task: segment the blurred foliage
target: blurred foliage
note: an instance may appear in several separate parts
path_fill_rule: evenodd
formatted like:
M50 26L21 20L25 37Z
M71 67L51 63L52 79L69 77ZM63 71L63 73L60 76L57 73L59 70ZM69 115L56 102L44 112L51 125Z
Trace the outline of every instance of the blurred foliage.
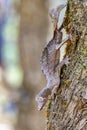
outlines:
M37 104L35 104L34 96L35 98L35 96L42 87L44 87L46 82L40 68L40 58L42 50L47 40L46 40L48 32L48 14L49 2L46 0L43 1L39 0L0 0L0 53L0 129L5 130L14 130L14 125L16 128L16 130L40 130L44 129L45 125L45 120L43 117L44 112L41 112L41 113L37 111ZM52 5L55 4L54 0L52 4Z

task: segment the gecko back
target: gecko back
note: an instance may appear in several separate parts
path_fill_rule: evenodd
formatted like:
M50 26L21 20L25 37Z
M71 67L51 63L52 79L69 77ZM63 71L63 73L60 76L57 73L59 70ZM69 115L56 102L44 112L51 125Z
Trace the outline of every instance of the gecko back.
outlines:
M52 80L52 77L55 77L55 73L57 73L54 68L55 68L56 64L60 63L59 62L60 52L59 50L56 50L56 45L60 44L62 39L62 32L59 32L58 29L55 29L53 38L47 45L44 49L42 53L41 62L40 60L41 66L41 68L43 72L46 77L47 81Z

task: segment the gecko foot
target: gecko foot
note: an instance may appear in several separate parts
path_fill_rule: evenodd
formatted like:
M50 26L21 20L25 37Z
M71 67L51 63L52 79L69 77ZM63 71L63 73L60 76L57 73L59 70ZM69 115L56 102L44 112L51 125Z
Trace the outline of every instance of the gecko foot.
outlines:
M64 60L64 62L67 66L68 65L70 64L70 60L69 56L66 56Z

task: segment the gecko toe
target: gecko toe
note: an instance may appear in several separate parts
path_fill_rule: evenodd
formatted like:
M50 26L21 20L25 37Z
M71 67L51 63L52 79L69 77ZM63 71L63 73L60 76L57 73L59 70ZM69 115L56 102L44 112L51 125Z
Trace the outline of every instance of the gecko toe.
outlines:
M70 57L69 56L65 56L67 57L63 60L65 60L65 64L68 65L70 64Z

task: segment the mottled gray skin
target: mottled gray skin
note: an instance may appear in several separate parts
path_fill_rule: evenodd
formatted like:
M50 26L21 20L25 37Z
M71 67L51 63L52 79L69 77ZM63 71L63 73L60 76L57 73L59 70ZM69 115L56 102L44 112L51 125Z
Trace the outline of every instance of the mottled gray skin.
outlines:
M40 60L41 64L41 68L43 72L46 77L47 81L48 82L47 87L49 87L49 83L50 81L53 87L53 85L52 81L55 82L52 80L56 79L57 80L56 76L57 78L58 76L56 70L55 72L55 67L59 62L60 54L59 50L60 49L56 50L56 45L57 47L59 43L60 44L62 40L62 32L60 32L56 29L55 29L53 38L52 39L47 45L44 49L44 51L42 53L41 62Z
M49 97L52 93L52 91L55 85L57 85L57 88L60 84L60 72L61 68L64 64L68 64L69 62L68 63L69 58L67 57L61 62L59 63L60 54L58 46L62 47L60 46L63 45L63 42L61 42L62 40L62 33L57 30L53 33L56 33L53 38L44 49L43 54L42 52L41 63L41 68L43 72L46 77L47 81L47 83L46 87L42 89L38 95L36 96L36 100L38 103L38 110L41 110L46 103ZM65 41L64 39L64 43L66 42L68 38Z
M38 110L41 110L47 101L49 96L49 94L50 96L53 88L57 83L58 87L60 83L60 77L58 73L59 72L55 70L55 66L59 61L59 53L57 58L56 56L57 51L56 48L56 44L57 46L60 42L61 44L62 37L62 33L60 32L56 29L54 32L54 36L53 38L47 45L44 49L43 54L42 52L41 62L40 60L41 64L41 68L43 72L46 77L47 81L47 83L46 87L42 89L38 95L36 96L36 100L38 103Z
M47 83L46 87L42 89L38 95L35 97L37 98L35 98L38 103L38 110L41 110L43 108L47 101L49 97L52 93L52 91L55 85L57 85L57 88L60 84L60 71L61 67L65 64L68 64L68 57L67 57L60 63L59 64L60 56L60 50L59 50L60 48L63 44L62 42L61 44L62 40L62 33L59 29L58 31L57 22L54 23L54 24L56 23L56 26L54 25L55 28L53 37L51 41L46 45L42 53L41 62L40 60L41 64L41 68L43 72L46 77L47 81ZM59 12L56 13L57 15L58 13L58 17L56 14L56 16L55 20L58 21L56 20L59 16L59 15L60 11L63 7L64 7L64 5L60 5L57 9L61 9L59 10L56 11L59 11ZM52 16L55 16L55 13L54 11L54 15ZM65 40L64 43L66 42ZM59 46L60 44L60 47Z

